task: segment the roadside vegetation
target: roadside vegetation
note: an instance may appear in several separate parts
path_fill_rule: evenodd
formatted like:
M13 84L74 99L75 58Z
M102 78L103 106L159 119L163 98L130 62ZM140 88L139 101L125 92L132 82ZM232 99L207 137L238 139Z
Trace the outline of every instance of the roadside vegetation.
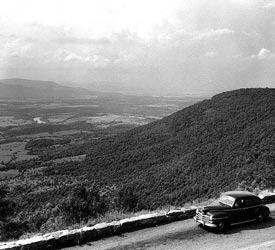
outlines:
M18 185L16 190L8 190L5 186L0 187L0 241L5 241L11 239L17 239L23 235L25 238L28 234L49 232L74 227L79 227L82 225L93 225L101 221L107 221L124 218L135 211L139 211L143 207L138 202L137 198L132 192L133 188L124 186L119 190L114 187L102 190L95 184L91 185L84 182L61 186L53 190L46 192L39 191L31 194L31 190L22 190ZM26 194L21 197L15 194L19 192Z

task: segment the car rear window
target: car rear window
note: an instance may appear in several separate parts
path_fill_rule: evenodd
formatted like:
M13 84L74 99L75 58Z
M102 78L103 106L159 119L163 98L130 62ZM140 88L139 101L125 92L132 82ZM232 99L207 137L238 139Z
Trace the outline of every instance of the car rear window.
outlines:
M222 195L219 200L219 204L220 203L224 205L228 205L227 206L233 207L235 200L236 199L230 196L224 195Z

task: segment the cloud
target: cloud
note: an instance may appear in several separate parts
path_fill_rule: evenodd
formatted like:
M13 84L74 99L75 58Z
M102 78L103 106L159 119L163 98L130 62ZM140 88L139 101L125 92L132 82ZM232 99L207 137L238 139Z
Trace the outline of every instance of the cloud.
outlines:
M63 26L44 25L37 23L32 23L26 26L26 30L25 39L34 42L44 43L48 42L60 44L65 45L67 44L72 45L90 45L88 44L97 45L103 45L110 44L111 40L104 36L98 37L89 35L89 36L81 34L77 34L77 31L74 32L70 29Z
M259 51L258 56L259 59L264 59L268 58L272 55L270 50L263 48Z
M228 38L235 34L235 31L231 29L225 28L213 29L206 29L194 30L186 29L183 27L181 27L185 24L180 24L179 27L170 23L165 22L162 26L158 26L158 28L154 34L153 32L151 39L152 39L160 44L164 42L165 43L173 44L187 42L195 43L207 40L217 40L223 38Z
M250 6L256 4L258 0L230 0L229 2L236 5L246 6Z
M75 61L80 62L87 62L91 59L90 58L89 56L85 57L77 55L74 53L70 53L72 54L68 54L64 59L65 62Z
M207 57L208 57L212 58L217 56L217 53L213 51L208 51L210 52L206 52L205 55Z
M100 55L86 56L76 55L78 54L73 53L63 52L63 55L66 54L63 60L65 61L63 62L81 63L87 63L95 67L103 67L107 66L110 62L110 60Z
M214 38L227 35L231 35L235 33L234 31L226 28L222 29L213 29L205 31L200 32L196 32L198 33L194 35L194 39L200 39L198 40Z
M32 46L30 43L26 43L23 39L9 39L5 44L3 47L3 49L1 51L2 57L6 58L11 57L30 57L31 53Z
M275 8L275 1L271 1L273 2L270 2L264 5L263 8L270 9L271 9Z
M275 54L274 54L269 50L265 48L262 48L257 55L253 55L250 57L254 58L258 58L260 60L270 59L275 58Z
M98 39L88 38L82 38L70 36L66 36L68 37L63 37L57 40L57 42L68 44L85 45L89 44L93 44L102 45L111 44L111 40L103 37Z
M121 81L146 86L151 86L158 91L160 85L170 85L172 90L176 93L182 90L192 91L213 86L214 91L238 87L256 80L263 81L267 78L266 72L270 72L269 76L275 83L274 67L267 68L271 61L266 59L275 58L274 14L272 10L274 1L268 0L195 0L191 1L175 0L176 3L166 0L135 0L131 1L123 0L80 0L81 4L76 0L50 0L42 3L30 0L10 0L1 2L0 15L0 59L6 63L4 69L8 72L14 72L19 77L18 68L26 68L26 76L22 73L21 77L44 78L60 81L75 81L88 82L96 80L101 81ZM262 60L261 68L258 60ZM264 4L269 9L263 9ZM9 73L9 77L15 76Z

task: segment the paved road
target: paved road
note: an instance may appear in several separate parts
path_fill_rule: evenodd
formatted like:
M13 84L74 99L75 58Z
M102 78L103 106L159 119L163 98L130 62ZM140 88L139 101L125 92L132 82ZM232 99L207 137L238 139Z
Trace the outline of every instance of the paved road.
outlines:
M65 248L69 250L131 250L135 249L140 250L194 250L208 249L215 250L231 250L235 249L242 250L268 250L275 249L275 215L274 204L272 208L271 218L267 221L263 223L251 223L240 226L234 226L224 233L216 233L212 231L208 231L200 227L191 219L177 222L157 227L145 229L134 232L128 233L118 236L108 238L93 242L80 246Z

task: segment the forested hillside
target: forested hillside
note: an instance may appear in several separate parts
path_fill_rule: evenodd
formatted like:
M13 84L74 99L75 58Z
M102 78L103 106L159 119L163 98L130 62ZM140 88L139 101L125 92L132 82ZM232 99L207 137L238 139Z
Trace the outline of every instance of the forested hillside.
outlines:
M95 223L117 215L143 209L153 209L166 205L181 205L199 198L205 199L218 196L220 192L239 188L252 190L275 187L275 89L242 89L220 94L183 109L161 120L120 133L110 133L94 140L90 134L85 134L85 143L70 145L73 138L62 141L45 139L31 140L25 146L31 153L37 153L37 158L16 162L11 162L2 168L19 172L15 177L2 179L0 187L0 211L10 211L2 216L0 230L1 240L19 237L23 234L35 232L46 232L68 227L77 223ZM85 160L73 160L76 155L87 155ZM63 161L50 161L61 156L71 158Z
M238 186L246 186L254 188L275 186L275 89L266 89L244 89L223 93L215 96L210 100L206 100L184 109L159 121L131 130L121 135L102 140L91 148L90 153L85 162L80 166L59 170L75 175L84 174L103 184L127 184L132 186L140 201L151 209L168 203L179 204L201 197L209 197L214 196L224 190L234 189Z

